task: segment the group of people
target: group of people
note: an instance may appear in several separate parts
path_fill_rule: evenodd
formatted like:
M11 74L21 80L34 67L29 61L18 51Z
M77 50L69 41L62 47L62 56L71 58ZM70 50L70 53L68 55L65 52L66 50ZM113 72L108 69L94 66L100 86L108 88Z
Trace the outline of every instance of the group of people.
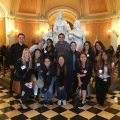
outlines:
M106 50L102 42L98 41L96 42L94 48L89 41L85 41L83 48L80 52L76 50L77 46L76 42L71 42L70 44L65 41L65 36L62 32L58 36L59 41L54 46L52 40L48 38L46 42L46 46L44 48L44 44L43 41L40 41L39 46L34 50L30 51L30 49L24 44L25 36L24 34L19 34L18 37L18 43L12 45L10 49L10 67L11 73L10 94L12 94L13 93L12 88L14 79L15 80L21 83L20 84L21 88L20 93L21 97L20 99L21 105L23 109L27 109L27 98L33 95L36 100L38 98L39 94L42 94L44 99L44 105L53 105L52 100L53 94L56 94L58 99L58 105L66 105L67 103L66 101L75 97L76 91L79 87L81 91L81 95L79 97L79 105L76 107L83 108L86 102L86 98L89 94L88 87L94 72L94 78L96 82L95 88L96 90L96 97L98 104L102 106L106 105L106 103L105 99L113 77L114 69L115 65L112 53L111 54L110 50Z

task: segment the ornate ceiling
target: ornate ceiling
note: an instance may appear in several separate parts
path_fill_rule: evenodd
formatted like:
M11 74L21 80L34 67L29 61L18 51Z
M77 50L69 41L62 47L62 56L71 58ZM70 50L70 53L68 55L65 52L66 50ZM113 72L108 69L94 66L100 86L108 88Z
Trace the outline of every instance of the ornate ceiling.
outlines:
M71 22L73 22L76 18L79 19L86 19L84 20L91 19L98 19L113 16L111 15L117 14L120 10L120 4L119 0L0 0L0 7L2 7L8 16L12 16L17 18L37 20L47 20L51 22L55 19L56 14L59 9L63 9L64 11L64 18Z

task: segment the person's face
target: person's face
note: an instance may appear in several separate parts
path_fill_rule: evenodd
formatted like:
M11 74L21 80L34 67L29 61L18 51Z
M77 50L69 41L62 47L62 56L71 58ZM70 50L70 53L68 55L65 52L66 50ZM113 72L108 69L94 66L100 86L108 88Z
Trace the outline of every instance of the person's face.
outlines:
M71 50L74 51L76 50L77 46L75 43L72 43L71 46Z
M63 65L65 61L63 57L59 57L58 62L61 66Z
M52 46L52 42L48 40L47 43L48 48L50 46Z
M41 55L40 51L38 49L35 53L35 58L39 58Z
M89 50L89 44L87 43L86 42L84 46L85 50Z
M29 51L25 51L24 54L26 60L30 58L30 52Z
M80 61L85 63L87 60L87 58L85 54L81 54L80 57Z
M107 55L104 51L102 54L102 58L105 62L108 58Z
M45 66L48 67L49 67L51 63L50 59L46 58L44 62Z
M39 45L39 49L42 49L44 45L43 43L39 42L38 47Z
M21 44L25 43L24 42L25 37L23 35L19 35L18 38L19 43Z
M99 52L100 50L101 52L102 48L99 43L96 43L96 48Z
M58 39L59 39L60 42L63 42L65 38L64 35L59 35Z

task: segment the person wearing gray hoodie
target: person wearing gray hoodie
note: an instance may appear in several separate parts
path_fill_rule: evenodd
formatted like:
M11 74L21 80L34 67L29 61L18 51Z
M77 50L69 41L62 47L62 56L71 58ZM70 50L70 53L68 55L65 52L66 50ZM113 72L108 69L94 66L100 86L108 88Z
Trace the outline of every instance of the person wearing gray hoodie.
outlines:
M65 35L62 33L61 32L58 36L59 41L55 44L55 57L58 58L58 56L63 55L65 57L69 50L70 50L70 46L68 42L66 41L65 40Z

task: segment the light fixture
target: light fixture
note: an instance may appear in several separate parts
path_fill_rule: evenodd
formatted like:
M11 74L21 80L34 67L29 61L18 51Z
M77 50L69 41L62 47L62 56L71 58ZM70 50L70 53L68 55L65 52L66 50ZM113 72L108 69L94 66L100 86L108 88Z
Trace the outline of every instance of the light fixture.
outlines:
M112 21L112 26L110 30L108 30L108 33L110 33L110 32L114 34L115 36L116 34L117 39L119 37L120 33L120 17L118 15L116 19Z

